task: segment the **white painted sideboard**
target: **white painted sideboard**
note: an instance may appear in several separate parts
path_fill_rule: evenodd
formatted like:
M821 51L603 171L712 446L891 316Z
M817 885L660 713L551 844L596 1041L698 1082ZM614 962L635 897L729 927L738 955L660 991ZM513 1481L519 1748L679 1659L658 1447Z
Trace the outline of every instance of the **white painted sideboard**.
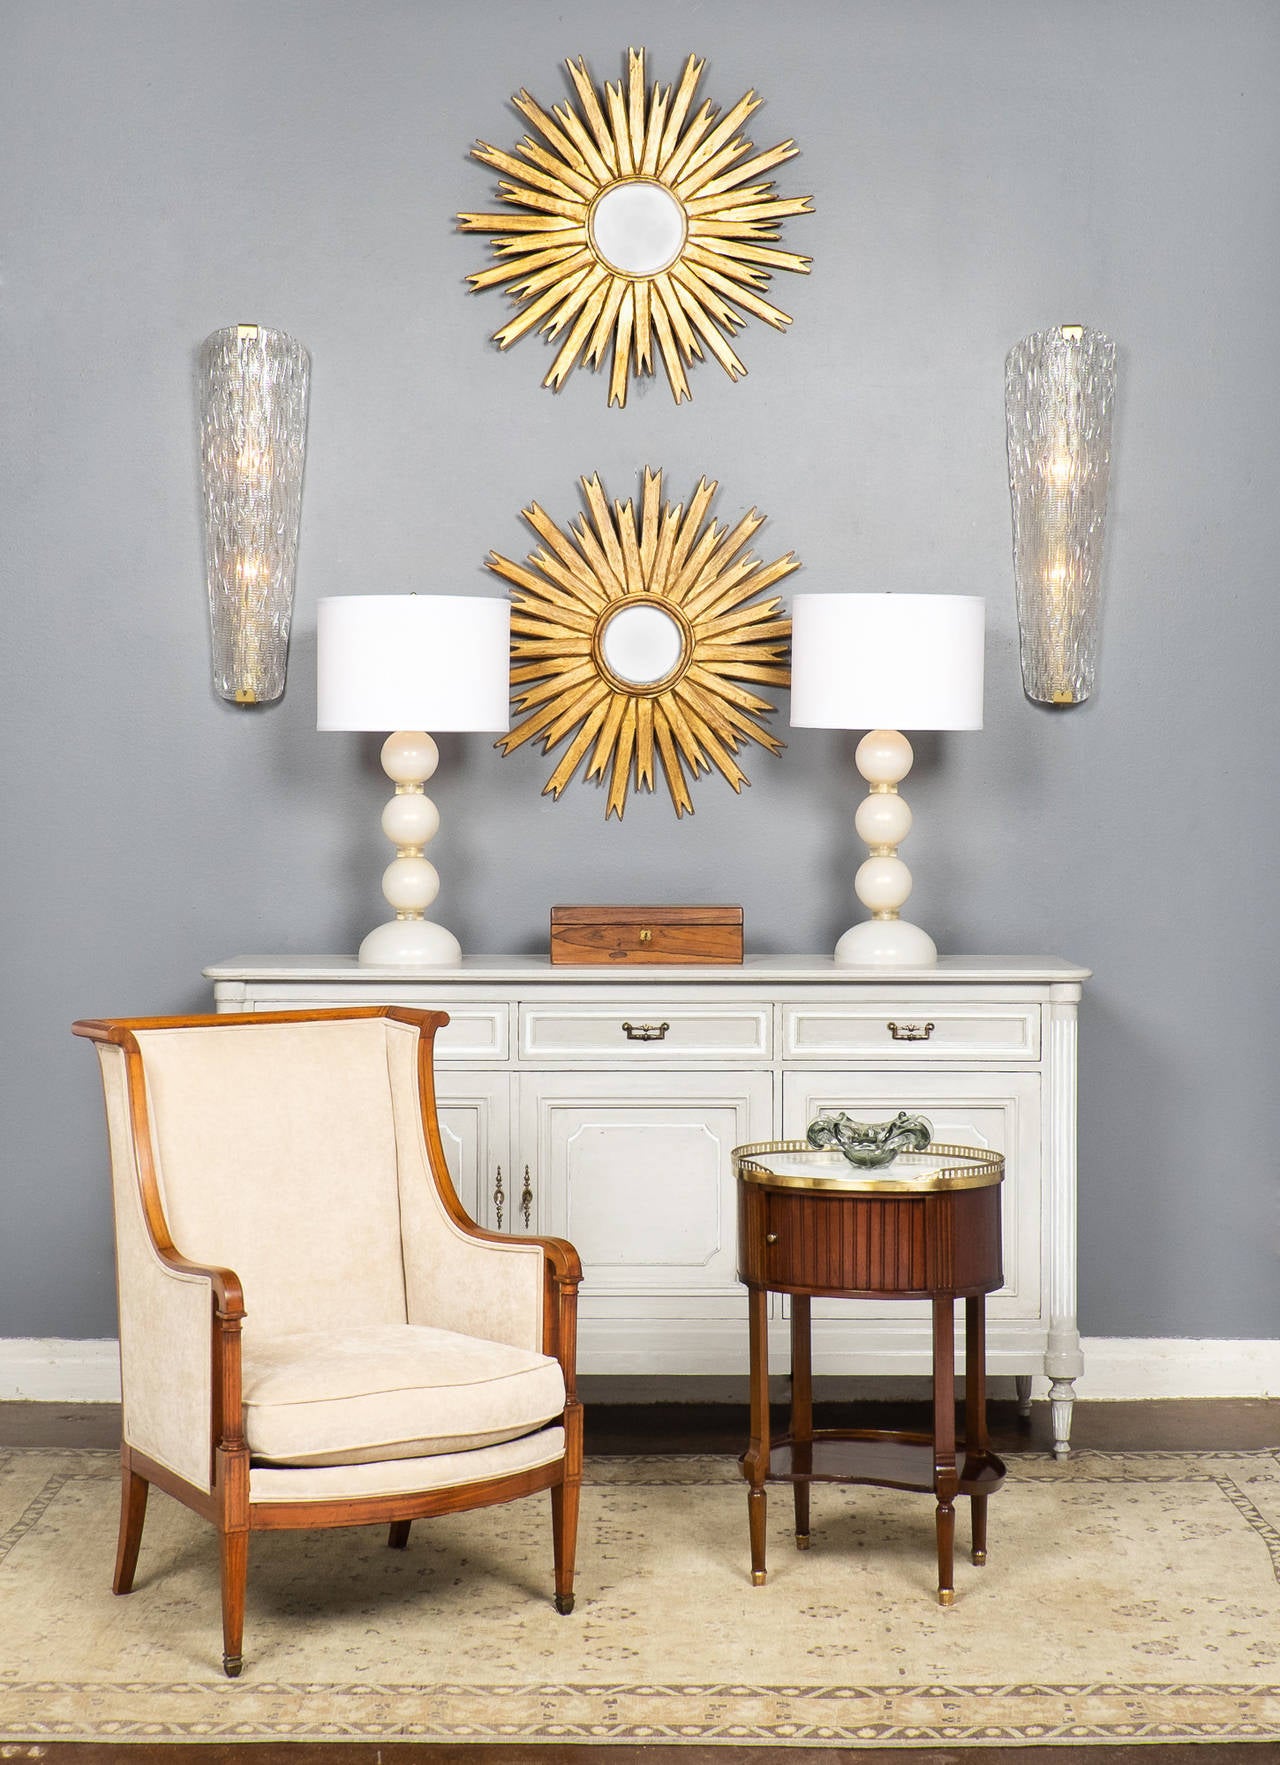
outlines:
M746 1295L736 1278L736 1214L731 1149L739 1143L800 1135L818 1111L841 1108L874 1119L903 1108L929 1116L940 1138L989 1146L1004 1153L1004 1286L988 1300L988 1369L1016 1376L1025 1401L1035 1372L1049 1378L1056 1451L1067 1452L1074 1380L1083 1371L1076 1315L1076 1013L1086 969L1047 957L942 957L935 969L879 973L838 969L828 957L750 957L741 967L565 968L539 958L468 957L459 969L417 973L360 966L353 957L238 958L206 968L220 1013L391 1003L446 1009L452 1019L436 1041L440 1121L461 1200L481 1223L501 1230L550 1232L570 1238L584 1259L578 1368L584 1373L708 1374L746 1370ZM814 1372L830 1374L928 1373L932 1342L927 1304L835 1301L813 1304ZM787 1367L784 1301L777 1296L772 1365Z

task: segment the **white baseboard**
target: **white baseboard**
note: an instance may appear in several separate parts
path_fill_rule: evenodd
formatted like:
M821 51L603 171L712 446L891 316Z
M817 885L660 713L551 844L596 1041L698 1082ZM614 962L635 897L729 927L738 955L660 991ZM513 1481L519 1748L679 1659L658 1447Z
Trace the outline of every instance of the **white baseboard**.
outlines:
M1075 1387L1081 1400L1110 1401L1150 1398L1280 1397L1280 1340L1085 1338L1082 1345L1086 1371ZM119 1401L118 1346L114 1339L97 1340L0 1338L0 1399L70 1403ZM1037 1397L1046 1395L1048 1382L1037 1376L1032 1389ZM678 1383L679 1374L662 1380L667 1387Z
M111 1403L120 1401L119 1347L115 1339L52 1339L0 1338L0 1400L22 1400L70 1403Z

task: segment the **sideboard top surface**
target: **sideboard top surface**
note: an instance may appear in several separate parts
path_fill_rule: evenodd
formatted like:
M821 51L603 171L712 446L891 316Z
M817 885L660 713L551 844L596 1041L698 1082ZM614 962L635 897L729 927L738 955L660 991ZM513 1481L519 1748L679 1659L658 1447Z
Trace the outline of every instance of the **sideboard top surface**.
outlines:
M815 955L749 955L741 965L552 965L545 956L465 955L459 967L425 969L364 965L350 955L246 956L232 957L204 968L205 977L216 982L359 981L378 983L429 981L506 986L616 984L622 979L628 987L657 984L665 986L832 984L870 988L904 983L1041 985L1080 982L1090 977L1091 970L1052 956L942 955L934 967L880 970L838 967L831 957Z

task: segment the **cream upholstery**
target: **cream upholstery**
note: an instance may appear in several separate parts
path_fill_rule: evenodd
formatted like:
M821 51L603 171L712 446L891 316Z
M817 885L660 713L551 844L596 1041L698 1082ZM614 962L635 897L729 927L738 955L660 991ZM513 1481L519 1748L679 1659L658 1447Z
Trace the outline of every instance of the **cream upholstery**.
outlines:
M212 1367L212 1294L208 1279L171 1270L158 1258L144 1223L138 1176L137 1153L130 1126L124 1051L102 1043L97 1047L105 1096L116 1230L117 1279L124 1435L142 1451L205 1492L211 1488L212 1457L209 1427Z
M413 1075L418 1037L412 1025L391 1022L387 1026L388 1056L399 1160L407 1316L411 1323L429 1323L523 1347L540 1348L542 1337L543 1254L536 1243L498 1243L470 1238L442 1210L431 1176Z
M397 1145L387 1066L386 1025L376 1020L248 1026L233 1032L201 1027L152 1031L140 1034L161 1195L174 1242L187 1256L236 1270L246 1292L246 1340L313 1328L335 1305L351 1326L406 1322L398 1188Z
M340 1501L383 1496L410 1495L436 1489L449 1489L551 1465L565 1455L565 1430L558 1424L505 1443L472 1451L355 1465L290 1468L254 1464L250 1472L250 1498L255 1503L299 1503Z
M559 1362L538 1352L424 1326L398 1325L282 1336L244 1348L243 1395L246 1434L252 1458L280 1465L335 1465L463 1452L509 1440L546 1424L564 1410L565 1386Z

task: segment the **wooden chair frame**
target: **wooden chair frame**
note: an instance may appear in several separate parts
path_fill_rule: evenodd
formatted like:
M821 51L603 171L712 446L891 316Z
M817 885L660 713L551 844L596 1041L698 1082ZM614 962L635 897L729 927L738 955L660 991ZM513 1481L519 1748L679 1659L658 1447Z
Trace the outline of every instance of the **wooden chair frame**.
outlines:
M433 1037L450 1020L444 1012L395 1007L362 1007L349 1009L77 1021L72 1033L124 1050L129 1114L136 1151L143 1213L152 1248L169 1270L208 1281L211 1306L212 1410L210 1421L211 1489L207 1492L131 1446L123 1426L121 1512L113 1591L121 1596L132 1590L150 1485L154 1485L210 1521L219 1533L224 1672L233 1678L241 1672L249 1534L258 1531L388 1523L391 1548L405 1548L413 1520L508 1502L549 1488L552 1502L555 1604L561 1614L571 1613L583 1446L582 1407L576 1395L576 1316L581 1264L573 1245L552 1237L515 1238L478 1227L456 1197L437 1121L433 1067ZM240 1280L232 1270L194 1263L175 1246L166 1219L156 1175L142 1053L135 1031L296 1023L381 1018L418 1027L418 1096L432 1176L449 1217L469 1237L502 1245L539 1244L544 1254L543 1352L560 1361L566 1388L564 1457L548 1465L453 1488L345 1499L286 1502L253 1501L250 1496L250 1460L242 1416L241 1333L246 1306ZM340 1296L335 1294L333 1316L340 1318Z

